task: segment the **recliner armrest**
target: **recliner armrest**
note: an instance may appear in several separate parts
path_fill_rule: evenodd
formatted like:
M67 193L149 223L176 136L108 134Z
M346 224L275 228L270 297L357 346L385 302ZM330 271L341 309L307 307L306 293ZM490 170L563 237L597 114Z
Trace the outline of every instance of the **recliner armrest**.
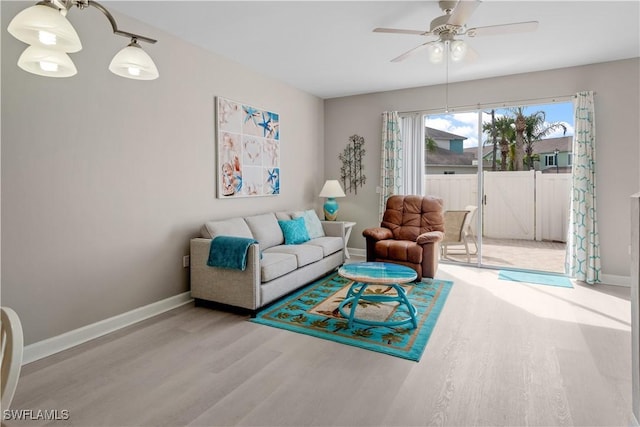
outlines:
M367 238L370 238L377 241L382 240L391 239L393 238L393 234L391 230L387 228L381 227L374 227L363 230L362 235Z
M417 244L422 245L429 243L434 243L442 241L444 237L444 233L440 231L431 231L422 234L417 237L416 242Z

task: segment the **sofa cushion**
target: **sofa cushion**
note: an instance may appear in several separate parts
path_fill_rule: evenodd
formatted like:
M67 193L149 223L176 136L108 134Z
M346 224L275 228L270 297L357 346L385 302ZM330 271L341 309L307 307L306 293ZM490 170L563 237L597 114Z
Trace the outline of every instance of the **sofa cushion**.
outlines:
M301 217L304 218L305 225L307 229L309 236L311 239L325 236L324 230L315 210L307 210L305 211L300 211L292 213L293 218L297 218Z
M327 236L309 240L302 245L307 245L318 246L323 249L323 254L325 257L329 255L339 251L343 249L344 247L343 239L339 237L333 237Z
M219 235L233 236L235 237L252 238L254 237L246 222L241 218L226 219L228 220L212 221L206 222L201 228L201 234L203 238L211 239Z
M288 245L297 245L305 242L311 239L310 238L305 224L304 218L296 218L298 219L286 220L278 220L278 223L283 232L285 244Z
M284 253L272 252L264 251L260 262L261 276L261 282L267 282L277 278L297 269L297 260L295 255Z
M283 233L278 223L274 213L268 213L244 218L253 236L259 243L262 251L270 247L282 244L284 241Z
M323 258L324 254L322 247L310 245L279 245L266 250L265 253L285 253L295 255L297 262L297 267L299 268L320 260Z
M288 220L293 219L292 214L293 213L281 211L277 211L276 213L275 211L276 219L279 220Z

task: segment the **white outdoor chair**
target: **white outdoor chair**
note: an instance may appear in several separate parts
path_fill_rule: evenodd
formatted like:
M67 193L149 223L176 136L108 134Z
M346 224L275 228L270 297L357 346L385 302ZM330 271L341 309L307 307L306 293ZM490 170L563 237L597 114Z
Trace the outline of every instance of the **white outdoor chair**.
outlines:
M1 347L2 351L1 368L1 380L0 395L1 405L3 409L8 409L12 401L17 385L22 363L23 353L23 333L21 323L18 316L15 311L7 307L1 307L1 323L0 327L1 333Z
M470 262L470 255L477 254L477 242L472 227L475 216L477 210L476 206L469 205L463 210L450 210L444 212L445 234L443 241L441 243L441 255L443 258L450 254L467 254L467 262ZM464 245L464 252L460 250L454 252L450 251L450 246L455 246L457 245ZM470 252L469 243L473 243L475 247L475 252Z

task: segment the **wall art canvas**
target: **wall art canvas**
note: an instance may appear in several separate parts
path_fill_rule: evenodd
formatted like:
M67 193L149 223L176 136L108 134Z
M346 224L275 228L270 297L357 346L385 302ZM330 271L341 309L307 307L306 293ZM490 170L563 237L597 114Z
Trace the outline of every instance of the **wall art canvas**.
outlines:
M218 96L216 102L217 176L218 189L217 194L218 198L229 198L263 196L271 196L280 194L280 147L279 114Z

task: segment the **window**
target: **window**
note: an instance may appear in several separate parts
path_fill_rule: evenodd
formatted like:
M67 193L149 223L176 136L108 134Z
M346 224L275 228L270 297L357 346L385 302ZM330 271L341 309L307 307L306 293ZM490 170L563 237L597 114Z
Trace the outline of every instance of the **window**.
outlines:
M545 157L545 166L556 166L556 161L555 163L556 155L554 154L546 154Z
M570 166L572 165L572 153L568 153L567 165Z

